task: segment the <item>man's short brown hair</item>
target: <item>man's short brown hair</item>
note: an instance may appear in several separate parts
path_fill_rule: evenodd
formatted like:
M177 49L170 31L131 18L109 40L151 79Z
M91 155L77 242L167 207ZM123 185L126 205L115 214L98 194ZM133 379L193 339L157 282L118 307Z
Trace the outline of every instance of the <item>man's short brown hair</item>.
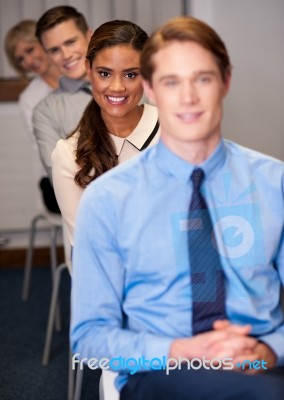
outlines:
M147 42L142 52L141 59L141 73L144 79L151 84L152 80L152 76L155 70L155 65L152 57L160 50L166 46L171 42L176 41L184 42L189 41L195 42L210 52L214 56L219 68L223 80L225 83L231 72L231 65L229 55L225 45L216 31L204 22L195 18L187 16L183 16L170 19L164 24L155 30Z
M61 23L69 20L73 20L80 31L84 34L86 34L88 30L88 25L84 16L73 7L69 6L58 6L50 9L45 12L40 18L37 23L36 30L36 36L41 43L41 38L43 33L51 29Z

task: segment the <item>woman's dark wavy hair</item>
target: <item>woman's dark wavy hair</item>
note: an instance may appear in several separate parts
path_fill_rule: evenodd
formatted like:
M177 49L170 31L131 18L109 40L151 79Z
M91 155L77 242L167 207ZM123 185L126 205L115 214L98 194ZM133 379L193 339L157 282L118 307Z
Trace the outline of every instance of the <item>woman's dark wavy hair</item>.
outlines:
M79 131L79 135L76 153L76 162L80 168L76 174L74 180L79 187L84 188L92 181L105 172L117 165L117 159L114 144L108 132L102 117L99 105L98 105L93 98L87 106L81 119L76 129L69 135L72 136L77 131ZM148 37L147 33L134 23L122 20L114 20L105 23L98 27L93 34L89 44L86 58L89 62L91 66L97 55L101 50L119 45L126 45L130 46L137 51L141 52Z

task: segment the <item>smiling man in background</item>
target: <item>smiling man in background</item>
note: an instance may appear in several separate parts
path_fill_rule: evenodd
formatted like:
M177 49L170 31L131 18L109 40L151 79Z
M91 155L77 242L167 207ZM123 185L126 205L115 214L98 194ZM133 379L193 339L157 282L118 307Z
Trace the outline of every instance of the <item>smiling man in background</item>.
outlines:
M59 88L53 92L36 107L33 116L34 133L37 141L42 161L51 180L52 179L51 162L51 154L58 140L65 137L76 128L86 106L91 98L91 91L85 67L85 58L89 41L92 34L83 15L74 8L69 6L59 6L50 9L44 13L37 23L36 34L43 47L54 64L58 67L62 74L59 83Z

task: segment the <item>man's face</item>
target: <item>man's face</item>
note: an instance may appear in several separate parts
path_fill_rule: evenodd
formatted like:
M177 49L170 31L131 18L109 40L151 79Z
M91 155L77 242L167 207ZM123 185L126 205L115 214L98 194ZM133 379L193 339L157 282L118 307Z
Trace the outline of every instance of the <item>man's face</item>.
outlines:
M172 41L164 48L158 51L153 57L155 68L152 78L152 85L145 83L146 95L158 106L162 138L169 148L178 153L182 152L184 148L188 149L188 144L208 147L208 155L213 151L220 139L223 99L228 89L228 82L224 83L221 78L221 74L213 55L197 43L188 41L186 42Z
M58 67L62 74L71 79L87 79L87 75L85 65L85 61L90 35L90 31L85 34L80 31L73 20L69 20L59 24L43 33L41 38L43 46L53 63Z

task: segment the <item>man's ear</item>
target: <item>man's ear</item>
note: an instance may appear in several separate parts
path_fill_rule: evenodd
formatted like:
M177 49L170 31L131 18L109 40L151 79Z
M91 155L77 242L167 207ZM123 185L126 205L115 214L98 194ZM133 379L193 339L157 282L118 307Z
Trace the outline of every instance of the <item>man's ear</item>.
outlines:
M88 42L89 42L94 32L94 31L89 28L87 32L87 36Z
M87 58L85 61L85 65L88 77L90 82L91 82L92 78L92 72L90 62Z
M155 97L153 89L151 85L148 81L144 80L142 81L144 90L146 96L150 101L152 104L156 105Z
M231 83L232 73L230 72L226 78L226 81L224 83L224 92L223 97L225 97L228 93L230 89Z

